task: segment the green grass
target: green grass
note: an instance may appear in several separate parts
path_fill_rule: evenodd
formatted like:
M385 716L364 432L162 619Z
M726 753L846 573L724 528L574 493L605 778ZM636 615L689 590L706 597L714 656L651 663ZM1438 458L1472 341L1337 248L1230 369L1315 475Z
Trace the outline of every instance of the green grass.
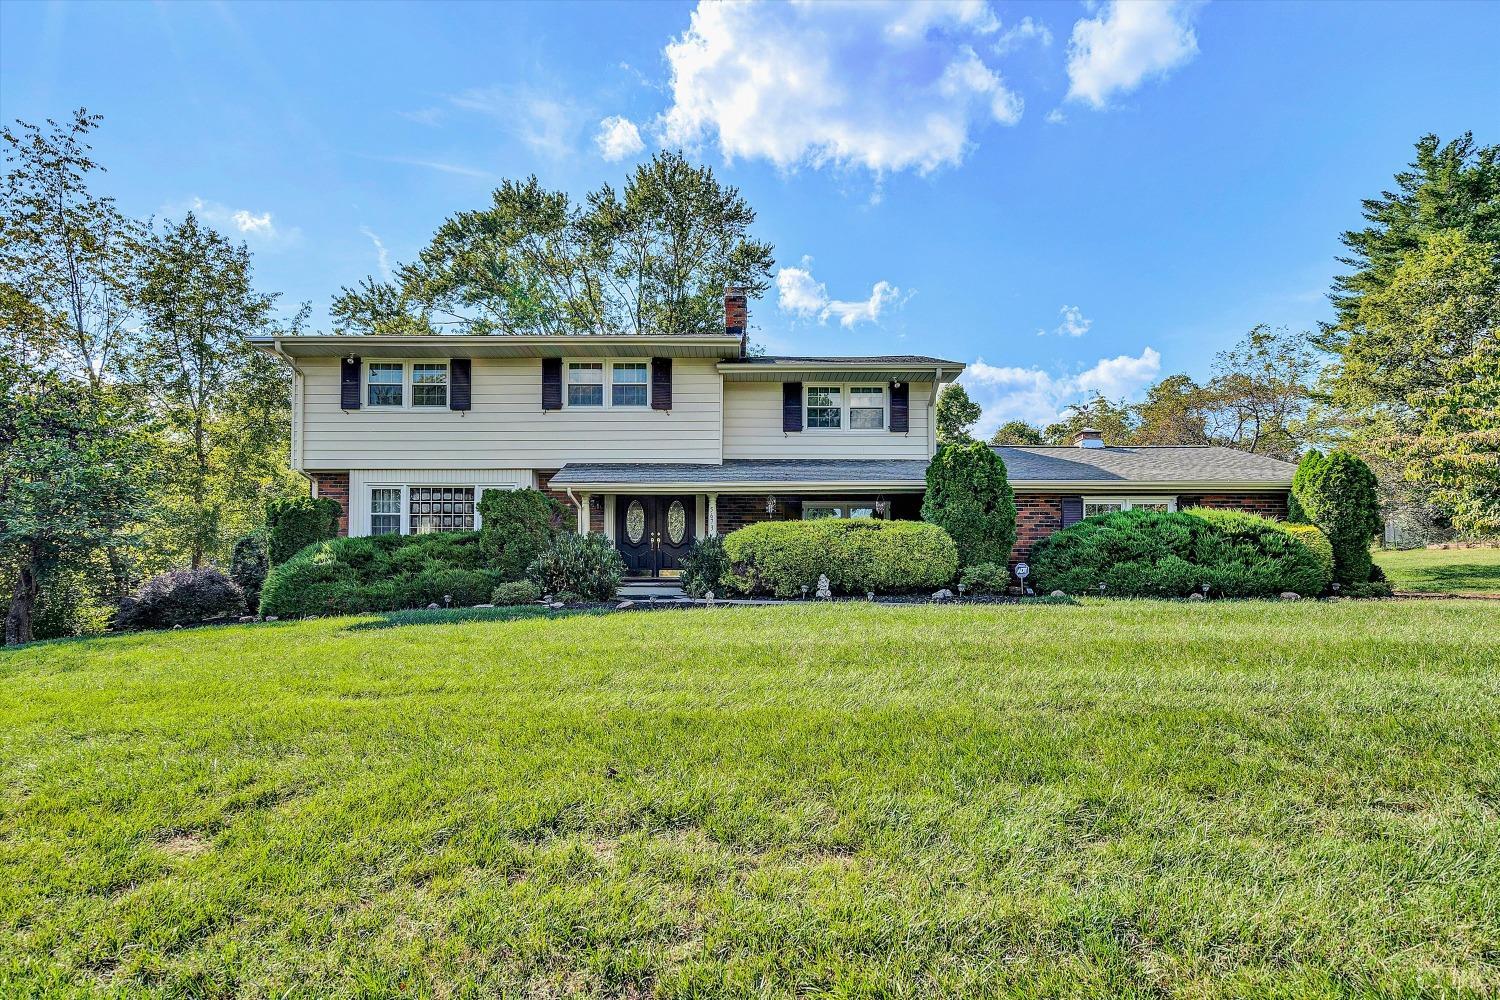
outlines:
M1397 590L1434 593L1500 594L1500 548L1377 550L1372 554Z
M1152 603L1091 601L1075 606L745 608L543 618L496 612L483 621L347 618L57 642L0 653L0 996L240 997L553 996L1480 997L1500 994L1500 606L1487 602Z

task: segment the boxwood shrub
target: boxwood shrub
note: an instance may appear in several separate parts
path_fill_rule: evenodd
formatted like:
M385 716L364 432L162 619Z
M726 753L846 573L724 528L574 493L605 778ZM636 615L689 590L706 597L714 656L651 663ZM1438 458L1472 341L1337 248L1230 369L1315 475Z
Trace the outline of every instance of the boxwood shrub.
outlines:
M333 539L308 547L272 570L261 591L260 613L282 617L301 615L396 610L450 602L454 607L486 603L496 586L504 581L504 574L490 568L476 532L457 532Z
M724 548L730 569L725 582L742 593L794 597L815 591L819 575L827 574L832 591L843 594L896 593L940 587L952 581L958 568L958 548L945 530L925 522L830 518L811 521L760 522L725 535Z
M1289 590L1306 596L1323 592L1326 570L1312 550L1268 520L1234 512L1154 512L1133 510L1091 517L1039 541L1033 548L1031 562L1038 590L1060 590L1072 594L1094 594L1102 582L1107 596L1123 597L1185 597L1207 583L1213 595L1243 598L1268 598Z

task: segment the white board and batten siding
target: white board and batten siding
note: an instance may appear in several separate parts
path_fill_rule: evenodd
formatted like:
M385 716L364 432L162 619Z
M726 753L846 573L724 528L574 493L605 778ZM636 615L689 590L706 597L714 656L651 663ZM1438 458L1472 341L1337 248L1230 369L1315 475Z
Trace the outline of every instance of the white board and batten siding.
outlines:
M778 382L729 382L725 383L724 416L724 459L804 459L861 458L926 459L932 455L931 382L910 384L909 432L804 429L799 432L783 432L783 388Z
M303 358L297 363L303 372L300 466L307 470L381 469L386 470L435 470L556 469L569 462L670 462L715 464L721 461L722 381L711 358L676 358L673 362L673 409L611 407L541 410L541 363L535 359L473 359L470 411L373 409L343 410L340 405L339 362L337 358Z

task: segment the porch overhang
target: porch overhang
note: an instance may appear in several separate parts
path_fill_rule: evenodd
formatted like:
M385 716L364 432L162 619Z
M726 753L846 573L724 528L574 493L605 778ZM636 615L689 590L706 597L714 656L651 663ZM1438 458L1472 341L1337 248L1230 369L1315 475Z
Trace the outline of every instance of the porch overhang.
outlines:
M927 460L728 460L721 464L580 463L567 463L550 480L551 487L579 492L637 494L765 492L769 493L884 492L918 492L924 489Z

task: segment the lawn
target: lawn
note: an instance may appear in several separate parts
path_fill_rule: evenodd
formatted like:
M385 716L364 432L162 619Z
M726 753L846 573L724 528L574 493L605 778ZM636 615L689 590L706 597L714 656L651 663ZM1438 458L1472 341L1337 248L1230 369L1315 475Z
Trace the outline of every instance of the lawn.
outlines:
M1378 550L1373 553L1376 562L1383 568L1394 587L1399 590L1434 593L1500 594L1500 548L1424 549L1407 550Z
M0 995L157 997L552 996L1480 997L1500 992L1500 604L1489 602L1152 603L1091 601L1072 606L891 607L850 604L444 622L440 613L279 623L43 644L0 653Z

